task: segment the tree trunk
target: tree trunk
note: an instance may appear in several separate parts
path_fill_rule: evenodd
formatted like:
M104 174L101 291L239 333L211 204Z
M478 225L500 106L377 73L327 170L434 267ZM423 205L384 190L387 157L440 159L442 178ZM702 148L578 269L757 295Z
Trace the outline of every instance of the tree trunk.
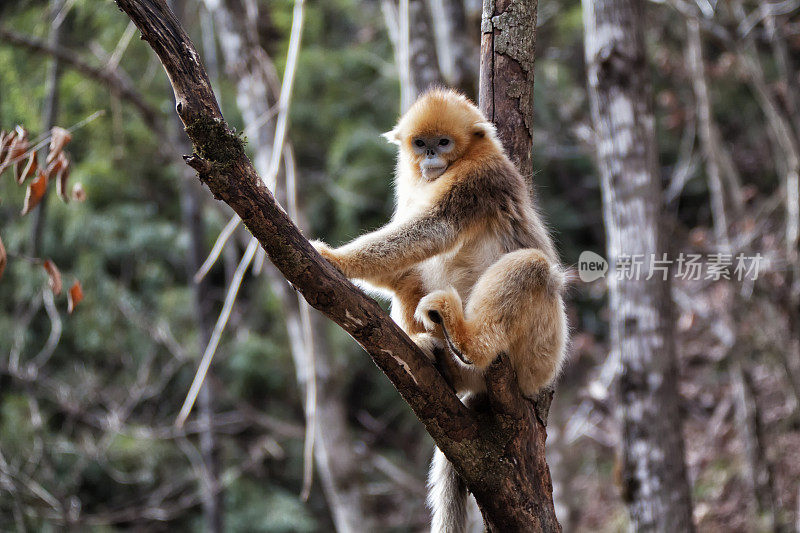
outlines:
M484 0L480 59L479 101L481 109L488 118L496 124L500 140L521 173L531 182L533 174L532 158L533 110L533 89L536 27L538 0Z
M206 255L205 242L205 223L203 218L201 192L192 181L191 172L182 172L185 183L182 187L181 204L183 225L189 236L189 246L186 260L187 282L191 288L200 353L208 345L215 321L209 280L206 276L196 282L193 277L203 264ZM202 467L200 483L203 518L206 533L220 533L224 531L223 496L220 475L221 466L216 434L214 430L215 397L212 371L210 368L198 396L198 411L201 428L199 436ZM180 133L181 125L178 120L172 120L173 143L183 151L189 149L188 143ZM173 10L183 18L185 11L184 0L174 0L170 2Z
M194 154L184 157L216 197L231 206L268 254L272 262L309 303L340 325L366 350L424 424L438 446L450 460L476 498L489 531L517 532L560 531L553 506L551 482L544 453L544 420L537 415L533 403L522 398L513 370L506 357L501 356L486 372L489 413L466 409L428 358L373 300L369 299L314 250L260 180L245 153L243 143L224 120L197 51L168 8L159 0L117 0L117 5L134 21L165 67L177 99L176 109L196 150ZM507 35L514 27L498 25L494 40L508 43ZM527 11L514 2L508 9L519 14ZM498 14L498 23L511 17L506 13ZM518 42L504 50L518 51Z
M414 94L420 94L432 86L443 84L443 79L440 73L435 42L435 35L429 12L423 0L410 0L408 5L409 13L409 62Z
M496 125L499 137L510 157L532 188L533 176L532 153L533 131L533 92L536 26L538 0L484 0L481 34L479 105L483 113ZM535 404L522 400L526 426L519 427L514 437L515 444L521 448L517 452L523 460L518 464L516 474L527 479L524 483L533 483L539 498L539 514L546 518L538 524L542 531L560 531L561 527L556 518L552 492L552 483L549 468L544 458L547 416L553 392L548 388L540 396ZM510 531L510 525L494 522L479 502L488 531Z
M433 26L439 68L442 77L448 85L457 88L472 98L476 98L478 87L478 78L473 65L478 61L479 47L476 40L470 39L470 33L473 28L468 21L464 0L428 0Z
M621 259L639 256L643 259L642 275L628 279L612 269L608 279L610 295L612 350L619 350L621 361L617 395L622 434L621 455L622 491L630 512L632 529L636 531L693 531L691 501L684 460L684 450L676 387L677 375L669 278L665 280L658 274L646 280L651 254L660 260L666 249L661 208L662 202L651 94L644 46L642 2L635 0L583 0L587 73L596 140L597 159L602 181L603 203L609 261L619 268Z
M202 350L209 342L214 321L209 285L206 279L194 282L194 275L202 265L205 257L205 225L202 218L201 201L193 183L188 180L184 187L182 202L184 225L190 236L189 254L187 258L187 279L192 288L196 324L198 331L199 346ZM200 449L203 465L201 486L203 514L206 532L218 533L223 531L222 493L219 477L220 469L217 442L213 427L215 395L213 390L214 380L210 369L198 397L199 416L202 429L200 435Z
M57 56L53 56L50 62L47 78L47 94L44 107L43 122L43 132L48 132L55 124L57 119L59 102L59 83L61 75L61 67L60 60ZM48 193L46 188L43 198L35 209L29 250L29 256L37 257L41 247L41 242L46 216ZM61 48L63 18L59 21L59 15L65 4L64 0L50 0L50 7L51 20L48 44L54 48Z

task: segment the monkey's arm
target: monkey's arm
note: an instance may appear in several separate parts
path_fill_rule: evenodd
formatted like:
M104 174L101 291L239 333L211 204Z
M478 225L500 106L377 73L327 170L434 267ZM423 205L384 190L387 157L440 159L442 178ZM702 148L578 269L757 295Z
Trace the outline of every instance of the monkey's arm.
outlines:
M357 278L381 283L394 276L405 271L414 265L430 257L446 252L456 244L460 229L457 221L440 215L429 214L403 222L391 223L378 230L364 235L344 246L334 249L319 241L312 243L323 256L349 278Z

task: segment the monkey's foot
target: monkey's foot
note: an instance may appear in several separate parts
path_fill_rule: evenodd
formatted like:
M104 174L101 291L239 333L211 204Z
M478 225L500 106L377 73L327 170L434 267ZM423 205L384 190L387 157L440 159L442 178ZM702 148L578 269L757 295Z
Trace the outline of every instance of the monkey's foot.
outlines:
M456 311L461 312L462 303L459 294L452 288L445 290L437 290L427 295L420 300L415 311L415 319L422 323L426 330L430 331L434 331L439 324L445 327L445 318L449 318L453 316Z
M421 299L415 312L415 318L429 331L435 330L437 325L441 326L446 343L453 355L465 365L472 365L471 361L465 357L452 338L453 329L463 325L463 311L461 299L457 292L452 287L447 290L434 291Z

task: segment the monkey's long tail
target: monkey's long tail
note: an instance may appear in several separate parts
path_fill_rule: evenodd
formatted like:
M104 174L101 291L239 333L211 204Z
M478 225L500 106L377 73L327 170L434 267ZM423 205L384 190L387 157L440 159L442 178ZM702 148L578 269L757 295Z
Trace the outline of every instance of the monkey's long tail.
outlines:
M432 511L432 520L431 533L464 533L466 525L466 514L467 492L465 484L453 466L440 450L436 447L432 461L428 479L428 494L427 499L428 505Z

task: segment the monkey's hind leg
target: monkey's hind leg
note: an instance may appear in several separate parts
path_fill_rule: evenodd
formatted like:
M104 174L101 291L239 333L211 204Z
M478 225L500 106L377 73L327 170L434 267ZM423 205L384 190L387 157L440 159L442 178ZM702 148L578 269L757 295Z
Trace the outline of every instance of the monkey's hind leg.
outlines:
M535 337L548 344L558 344L557 333L562 327L560 291L563 284L563 275L557 267L553 267L538 249L522 249L504 255L484 272L474 287L465 309L455 289L434 292L421 299L414 316L429 330L435 329L436 324L441 324L452 351L466 364L482 370L489 366L500 353L512 355L520 339ZM531 339L536 345L537 339Z

